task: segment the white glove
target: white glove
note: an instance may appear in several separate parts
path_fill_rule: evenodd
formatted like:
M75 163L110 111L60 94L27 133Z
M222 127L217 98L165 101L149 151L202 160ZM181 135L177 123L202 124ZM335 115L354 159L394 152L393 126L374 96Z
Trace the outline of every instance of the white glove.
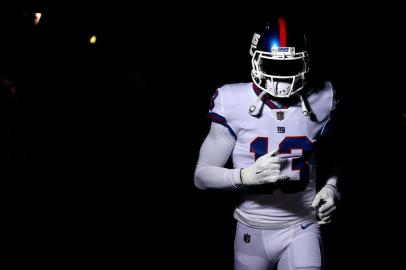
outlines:
M319 225L330 223L332 219L331 214L335 211L336 207L336 203L338 202L340 196L338 191L336 187L335 186L330 184L326 184L317 194L314 199L312 203L312 207L317 210L317 214L320 219L318 222Z
M272 153L269 153L258 158L254 164L248 167L241 169L241 182L246 185L256 185L268 183L272 183L281 180L286 180L289 178L280 174L281 162L283 161L278 157L274 157Z

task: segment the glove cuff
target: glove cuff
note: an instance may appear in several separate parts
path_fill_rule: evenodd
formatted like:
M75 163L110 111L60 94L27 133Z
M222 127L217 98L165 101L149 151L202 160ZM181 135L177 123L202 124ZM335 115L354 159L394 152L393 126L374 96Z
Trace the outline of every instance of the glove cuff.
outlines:
M255 166L251 166L246 168L241 169L240 173L241 177L241 181L242 183L247 185L254 184L255 182L255 174L256 170Z
M340 201L341 199L341 195L337 187L334 185L328 183L324 186L332 190L337 200Z

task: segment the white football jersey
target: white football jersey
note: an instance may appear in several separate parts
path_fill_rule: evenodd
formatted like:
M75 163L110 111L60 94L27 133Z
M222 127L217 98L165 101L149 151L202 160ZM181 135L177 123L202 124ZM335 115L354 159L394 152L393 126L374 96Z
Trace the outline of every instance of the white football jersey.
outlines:
M330 82L325 82L323 89L313 89L305 98L312 113L310 117L303 114L300 100L282 108L266 95L262 99L257 108L258 116L251 116L248 112L249 108L256 103L260 91L251 83L229 84L218 89L214 95L209 115L212 121L227 127L236 140L232 155L234 168L244 168L253 164L257 158L267 153L274 152L286 161L282 164L281 174L289 177L289 182L285 182L246 188L241 189L241 202L234 211L234 215L237 220L249 226L260 228L285 228L307 220L314 220L316 216L315 210L310 206L316 194L315 184L316 170L314 145L330 118L331 112L335 108L334 92Z

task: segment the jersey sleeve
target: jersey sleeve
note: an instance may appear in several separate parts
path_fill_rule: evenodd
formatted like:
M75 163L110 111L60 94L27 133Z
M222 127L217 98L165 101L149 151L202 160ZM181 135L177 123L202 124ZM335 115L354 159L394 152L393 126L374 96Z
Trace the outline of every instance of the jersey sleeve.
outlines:
M232 151L233 151L235 144L235 139L223 125L213 122L209 132L201 147L199 157L195 171L194 178L195 186L201 189L230 189L237 188L241 184L240 175L240 169L233 169L223 168L229 158Z
M320 135L323 137L327 138L334 135L336 132L336 126L338 110L337 105L338 107L338 101L336 93L334 88L331 83L329 83L331 94L332 92L329 104L330 108L329 110L327 119L322 128Z
M225 102L226 102L223 98L224 95L223 90L224 92L224 87L223 87L216 90L211 99L210 110L209 108L208 116L211 120L213 122L221 125L225 127L233 137L235 139L237 139L236 133L228 121L227 116L227 106Z
M320 157L319 163L320 167L325 167L325 174L328 179L326 183L336 187L339 191L340 181L340 177L339 173L341 170L341 163L338 157L339 155L337 154L339 151L338 147L340 138L338 130L339 128L340 103L335 90L330 82L330 86L332 93L329 106L330 106L330 109L327 120L323 126L319 139L320 147L319 153Z

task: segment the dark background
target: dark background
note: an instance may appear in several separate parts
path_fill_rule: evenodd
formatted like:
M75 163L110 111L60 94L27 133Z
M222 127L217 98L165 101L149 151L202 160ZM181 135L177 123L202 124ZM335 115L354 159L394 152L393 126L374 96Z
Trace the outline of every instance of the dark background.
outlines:
M31 4L17 3L1 6L0 17L1 134L2 162L1 173L3 240L6 259L1 261L3 270L37 266L46 269L155 268L232 269L234 224L232 213L238 194L231 192L201 192L193 186L193 173L200 145L208 131L210 122L206 118L210 97L216 88L226 83L249 81L250 64L248 50L254 25L263 17L280 13L296 17L308 30L312 41L313 69L318 77L333 80L340 98L339 134L336 143L343 183L343 200L335 223L323 228L328 269L356 269L374 266L388 268L397 261L398 254L391 244L392 238L401 241L401 189L403 177L402 160L405 126L402 112L406 109L403 91L403 43L401 39L401 17L397 17L395 6L356 8L342 5L298 6L288 13L282 4L221 6L195 3L148 6L123 4L67 3L53 4L35 1ZM39 25L33 25L33 12L44 13ZM88 44L91 34L97 34L97 44ZM14 83L14 93L8 85L6 79Z

